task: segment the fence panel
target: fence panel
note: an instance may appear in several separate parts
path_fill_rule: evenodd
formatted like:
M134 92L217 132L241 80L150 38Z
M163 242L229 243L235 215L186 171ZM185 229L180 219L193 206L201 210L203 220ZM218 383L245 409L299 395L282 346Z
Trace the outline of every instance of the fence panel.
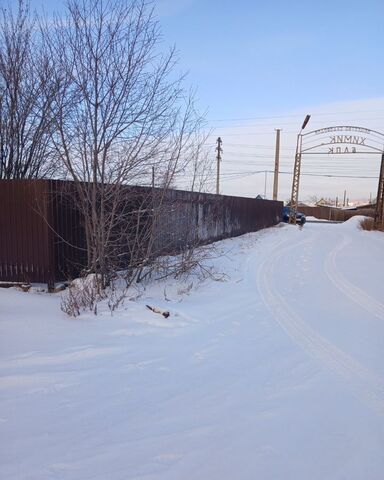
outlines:
M38 180L0 180L0 280L14 282L39 282L50 283L54 279L53 248L48 225L52 220L47 207L46 199L49 194L49 183Z

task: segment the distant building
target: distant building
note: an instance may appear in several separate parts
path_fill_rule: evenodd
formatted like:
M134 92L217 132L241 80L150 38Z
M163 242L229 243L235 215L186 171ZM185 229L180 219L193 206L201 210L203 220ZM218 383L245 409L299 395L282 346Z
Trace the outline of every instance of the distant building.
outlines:
M333 206L333 202L329 199L326 199L322 198L316 202L315 205L318 206Z

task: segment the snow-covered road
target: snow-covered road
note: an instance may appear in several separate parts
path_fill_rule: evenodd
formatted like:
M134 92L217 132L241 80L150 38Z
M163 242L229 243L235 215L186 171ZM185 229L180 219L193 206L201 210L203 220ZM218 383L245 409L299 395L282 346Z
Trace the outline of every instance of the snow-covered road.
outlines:
M1 344L0 385L0 477L8 480L87 479L216 480L290 480L382 480L384 467L384 297L382 290L384 275L384 234L359 231L355 220L339 225L308 224L302 229L286 226L219 242L215 269L228 275L204 281L166 282L150 286L140 298L126 302L123 310L112 317L106 314L69 319L59 312L60 296L0 290L0 340ZM146 302L172 311L168 320L145 309Z

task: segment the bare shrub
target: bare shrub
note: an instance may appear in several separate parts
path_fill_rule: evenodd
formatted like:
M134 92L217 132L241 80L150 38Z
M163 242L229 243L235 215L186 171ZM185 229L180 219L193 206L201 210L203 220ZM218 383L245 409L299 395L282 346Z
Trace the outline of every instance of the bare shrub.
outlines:
M360 227L363 231L364 230L370 231L374 229L374 219L370 217L365 217L364 219L360 220Z
M72 281L68 288L63 293L61 297L61 310L68 315L72 317L78 317L82 312L89 311L96 315L98 303L106 298L105 290L100 288L100 281L96 275L89 275L89 276Z
M218 280L219 278L209 261L216 255L216 250L214 244L201 246L195 245L190 245L185 247L182 252L177 255L161 256L156 259L156 261L146 268L141 279L141 282L152 280L156 281L170 278L186 280L195 277L198 281L202 281L208 278Z
M373 218L369 217L366 217L360 221L360 228L364 230L370 231L374 230L379 231L384 231L384 224L381 224L375 225L375 221Z

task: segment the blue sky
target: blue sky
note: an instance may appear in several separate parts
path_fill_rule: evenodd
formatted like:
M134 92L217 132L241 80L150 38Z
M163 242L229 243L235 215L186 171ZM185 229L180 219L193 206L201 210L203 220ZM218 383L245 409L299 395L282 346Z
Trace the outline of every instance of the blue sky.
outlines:
M292 169L290 161L297 131L306 112L313 114L309 127L314 128L337 124L355 124L384 131L384 65L383 61L384 31L384 0L283 1L167 0L156 0L155 7L164 37L164 46L176 45L180 58L179 69L188 72L187 83L197 89L198 105L201 111L207 111L208 127L214 129L210 142L220 134L224 142L223 172L228 174L228 182L223 175L223 193L253 196L264 191L264 175L229 180L230 172L246 172L244 158L254 159L254 169L273 169L274 128L282 128L282 154L286 159L286 169ZM303 183L303 194L342 195L347 181L352 197L375 195L376 181L340 180L334 182L329 179L313 177ZM345 166L345 173L375 173L378 169L379 160L354 159L353 167L342 159L336 159L319 171ZM44 5L48 10L63 4L57 0L32 0L32 6ZM280 180L283 199L289 196L290 178Z
M335 0L331 1L214 1L194 0L177 2L159 2L159 13L164 12L161 19L166 40L177 45L183 67L189 70L191 82L198 87L202 105L208 105L210 118L232 117L284 111L308 104L316 104L381 96L384 74L384 67L382 63L384 2L380 0L356 1ZM170 8L167 16L165 5L179 4L178 8Z
M189 72L188 82L197 88L201 109L208 109L208 119L240 117L277 113L307 105L380 97L383 91L384 65L382 61L384 5L383 0L356 1L352 0L293 1L243 0L238 1L212 0L155 0L157 15L163 30L165 46L175 44L179 53L181 69ZM43 5L49 9L63 4L58 0L32 0L32 6Z

